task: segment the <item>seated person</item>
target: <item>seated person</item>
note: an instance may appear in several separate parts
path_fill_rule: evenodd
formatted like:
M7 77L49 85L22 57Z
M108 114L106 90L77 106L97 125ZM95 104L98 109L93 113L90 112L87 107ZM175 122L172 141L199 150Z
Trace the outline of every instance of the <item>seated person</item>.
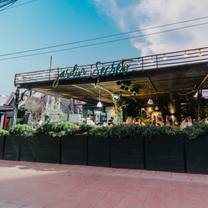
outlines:
M133 118L131 117L127 117L126 122L126 124L131 125L129 124L133 124Z
M157 126L161 126L160 127L164 126L164 120L162 116L158 116L157 121Z
M95 125L95 121L94 123L92 116L88 115L87 119L86 120L87 125Z
M187 116L186 118L182 120L180 127L182 129L189 127L191 127L193 124L191 116Z
M110 126L114 124L114 117L110 117L110 119L108 121L108 125L110 125Z
M145 126L145 123L140 119L136 119L135 122L135 124L141 126Z

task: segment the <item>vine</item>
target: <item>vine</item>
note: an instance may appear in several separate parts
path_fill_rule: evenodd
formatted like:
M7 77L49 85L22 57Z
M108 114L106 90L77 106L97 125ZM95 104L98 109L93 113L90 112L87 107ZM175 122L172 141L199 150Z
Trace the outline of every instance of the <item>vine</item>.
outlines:
M123 117L122 114L122 106L121 108L122 103L120 95L117 95L113 94L112 96L113 104L114 102L115 117L116 124L121 124L122 122Z

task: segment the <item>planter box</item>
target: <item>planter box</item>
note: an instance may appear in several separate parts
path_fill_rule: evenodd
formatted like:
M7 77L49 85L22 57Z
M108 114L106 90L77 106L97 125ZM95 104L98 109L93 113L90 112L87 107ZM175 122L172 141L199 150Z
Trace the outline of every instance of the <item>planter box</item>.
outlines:
M2 136L1 138L0 136L0 159L3 159L5 146L5 141L6 137Z
M182 137L178 136L171 136L167 137L163 136L158 136L160 137L151 138L147 138L145 144L145 151L146 165L146 169L153 170L163 171L184 172L185 168L184 153L184 141Z
M38 162L55 163L59 163L60 161L60 138L52 138L47 136L39 135L41 136L36 136L34 137L34 141L36 160Z
M111 151L111 167L120 168L128 168L143 169L144 167L144 162L143 139L141 138L131 138L123 139L115 138L111 138L111 143L110 147Z
M204 136L196 139L186 141L186 149L187 167L187 171L191 173L208 173L208 136Z
M36 141L34 137L29 137L31 138L21 138L21 146L20 150L21 148L20 159L22 161L26 161L35 162L36 160L36 154L35 150L36 146L35 145L35 141Z
M5 146L4 159L9 160L19 160L20 158L20 142L21 138L20 137L12 136L8 136L6 137Z
M89 136L88 141L88 165L97 166L106 167L110 167L110 152L109 143L109 139L106 139L93 136Z
M87 135L75 135L73 136L67 136L62 138L61 153L62 157L61 158L62 163L67 164L68 164L87 165Z

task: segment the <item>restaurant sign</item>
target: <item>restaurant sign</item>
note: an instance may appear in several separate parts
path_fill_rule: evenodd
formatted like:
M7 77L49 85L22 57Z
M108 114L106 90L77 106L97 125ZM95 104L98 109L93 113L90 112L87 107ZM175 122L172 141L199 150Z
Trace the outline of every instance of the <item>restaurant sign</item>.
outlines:
M62 79L66 79L86 77L92 77L103 76L114 75L128 72L129 66L124 60L120 62L115 64L114 62L110 65L109 66L105 66L100 62L98 62L96 63L94 68L92 67L87 69L83 67L80 67L76 64L73 68L69 69L67 69L59 73L58 77Z

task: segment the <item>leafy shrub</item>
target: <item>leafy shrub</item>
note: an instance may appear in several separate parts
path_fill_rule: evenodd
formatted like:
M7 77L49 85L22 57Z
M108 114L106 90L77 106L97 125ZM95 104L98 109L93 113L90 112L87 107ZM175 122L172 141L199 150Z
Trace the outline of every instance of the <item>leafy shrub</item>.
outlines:
M1 137L9 135L9 132L8 131L4 129L0 129L0 137Z
M106 139L109 138L109 127L101 126L97 126L99 127L94 127L90 129L89 134L94 136L98 138Z
M92 125L82 124L79 126L79 133L83 133L90 132L94 127Z
M184 130L183 128L183 132L187 137L189 139L196 139L200 137L201 136L208 135L208 125L203 122L201 122L193 126L185 128Z
M61 137L69 135L73 135L79 130L79 126L75 124L68 122L59 122L55 123L52 123L46 124L42 126L38 129L38 133L41 134L47 135L51 137Z
M159 136L173 136L181 134L181 133L179 128L175 126L167 126L161 127L153 125L147 125L149 126L145 126L143 130L144 130L142 134L143 136L147 138L151 138Z
M137 125L115 125L115 126L108 128L110 127L96 127L91 130L90 133L100 137L105 138L109 136L112 138L125 139L134 139L144 137L148 138L152 138L158 136L172 136L181 134L181 132L179 128L177 127L168 126L160 127L153 125L144 126L144 127Z
M126 139L131 138L137 138L141 136L143 131L144 127L143 127L136 125L118 125L111 127L109 130L109 135L113 138L118 138L123 139L128 138Z
M14 126L9 129L9 133L10 135L24 137L24 138L33 136L35 132L35 129L32 127L28 125L24 124L18 124Z
M165 126L161 128L161 133L162 135L173 136L181 134L181 131L179 127L175 126Z

